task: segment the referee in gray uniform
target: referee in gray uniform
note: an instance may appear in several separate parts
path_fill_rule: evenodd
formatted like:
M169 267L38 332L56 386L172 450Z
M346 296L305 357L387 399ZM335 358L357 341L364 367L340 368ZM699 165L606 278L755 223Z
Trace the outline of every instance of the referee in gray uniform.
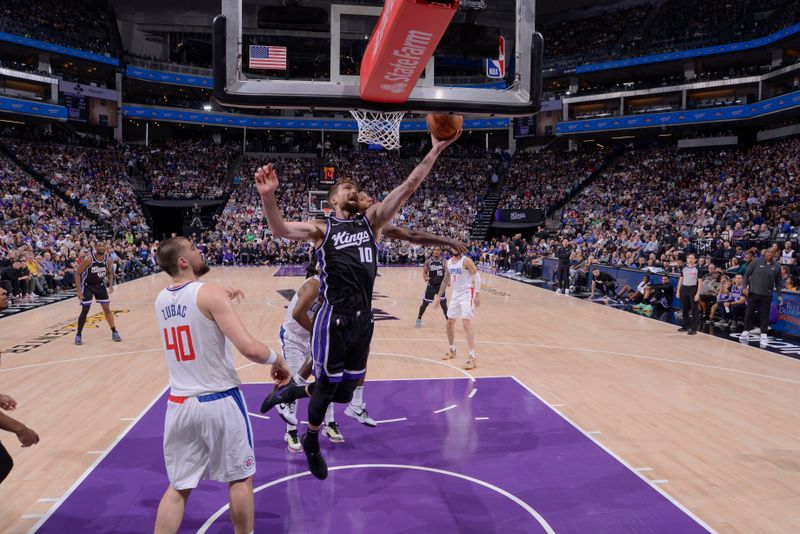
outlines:
M766 344L773 290L777 292L779 303L783 304L783 298L781 292L781 266L774 259L774 253L773 249L766 249L761 258L750 262L744 275L743 294L747 296L747 305L745 315L744 331L740 337L740 341L747 343L753 326L754 313L758 309L760 324L760 344Z
M702 282L699 278L699 270L696 264L697 260L695 255L691 253L687 255L686 264L681 271L681 276L678 283L678 293L683 319L683 323L678 332L688 332L689 335L695 335L698 321L698 303L700 299L700 291Z

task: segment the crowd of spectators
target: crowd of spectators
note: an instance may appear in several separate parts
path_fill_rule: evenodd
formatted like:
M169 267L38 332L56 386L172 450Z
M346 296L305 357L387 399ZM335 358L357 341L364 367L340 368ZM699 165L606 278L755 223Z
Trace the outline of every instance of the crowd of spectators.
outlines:
M104 2L92 0L72 0L65 2L58 0L4 0L0 6L0 30L10 33L65 46L113 56L113 50L108 36L109 28L108 10Z
M472 224L493 178L497 181L496 168L500 160L481 158L444 158L439 159L434 169L417 192L401 210L393 221L396 225L467 241ZM311 251L308 245L273 239L267 227L252 177L257 167L268 162L260 158L252 158L245 161L241 171L242 183L234 189L214 229L200 236L201 246L210 262L222 265L300 263L307 262ZM335 150L325 155L324 163L337 169L335 178L353 178L376 201L380 201L411 172L419 158L404 158L395 153L359 153L348 150ZM278 204L287 219L300 220L319 214L309 210L309 188L319 180L320 160L315 158L273 158L280 181ZM424 262L425 248L391 240L383 240L378 259L383 263L418 264Z
M637 29L653 8L652 4L644 4L582 18L563 21L555 23L545 24L538 30L544 35L546 60L547 64L558 63L589 62L593 59L601 59L627 42L629 34L633 40L638 36Z
M527 154L517 153L511 162L501 198L499 208L512 209L541 208L547 213L567 198L600 167L609 155L609 151L602 149L588 149L574 152L545 150Z
M11 305L36 303L43 296L61 293L75 288L75 273L81 258L86 256L93 241L102 239L108 243L117 282L126 281L152 272L156 266L153 260L154 245L145 233L134 233L132 228L116 233L109 234L107 229L74 204L62 198L54 191L28 174L6 156L0 154L0 289L7 295Z
M793 138L743 149L718 149L680 152L674 148L655 148L627 152L568 203L562 213L563 227L556 233L543 232L526 240L520 235L483 244L473 243L471 253L486 265L499 270L529 278L541 277L543 258L553 256L565 237L572 251L570 259L573 284L585 286L593 264L641 270L644 275L679 274L688 254L697 254L701 275L710 277L704 291L703 318L728 325L732 319L741 321L742 303L737 296L735 317L724 315L731 306L714 307L720 296L736 290L736 276L743 274L748 264L767 248L773 248L784 267L784 284L787 289L797 287L799 273L797 265L798 228L800 221L800 139ZM634 297L637 291L626 291L620 298Z
M793 0L711 0L700 2L689 0L667 0L659 5L645 4L555 23L545 23L540 27L545 39L545 64L551 68L566 68L582 63L596 62L614 58L647 55L746 40L769 34L800 21L800 6Z
M310 248L307 243L297 243L273 238L267 226L253 178L257 168L269 162L259 158L248 158L243 162L240 173L241 180L232 192L214 228L198 236L199 246L209 263L219 265L252 265L302 263L309 261ZM271 160L279 176L280 186L277 192L278 204L286 220L302 220L309 217L308 184L318 179L318 160L314 158L276 158Z
M132 187L128 171L132 152L125 146L111 146L104 148L94 148L61 144L41 143L13 138L2 138L0 142L30 171L38 174L45 181L62 192L68 198L89 211L102 226L107 226L114 233L132 232L146 234L150 231Z
M208 140L168 140L152 143L148 146L131 146L128 160L134 172L143 179L148 190L152 192L153 198L166 199L221 199L230 189L232 183L229 177L232 163L241 147L234 143L218 144Z

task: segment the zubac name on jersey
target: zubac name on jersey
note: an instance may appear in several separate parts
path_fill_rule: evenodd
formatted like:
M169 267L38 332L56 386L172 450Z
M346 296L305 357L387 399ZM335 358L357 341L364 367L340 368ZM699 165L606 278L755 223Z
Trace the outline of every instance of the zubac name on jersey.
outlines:
M174 317L180 317L185 318L186 316L187 307L180 305L170 304L169 306L163 307L161 311L164 321Z

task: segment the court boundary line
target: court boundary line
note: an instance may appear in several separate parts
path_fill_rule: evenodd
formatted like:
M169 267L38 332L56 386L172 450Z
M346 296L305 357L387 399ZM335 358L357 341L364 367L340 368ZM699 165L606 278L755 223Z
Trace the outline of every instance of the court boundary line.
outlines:
M24 369L64 363L69 363L79 361L86 361L96 359L133 354L163 350L161 347L156 349L145 349L115 353L111 353L60 360L55 360L47 362L43 362L13 367L8 367L0 369L0 373L7 372L20 369Z
M105 450L84 472L60 498L28 532L32 534L42 527L46 522L64 503L80 485L116 447L162 397L170 389L167 384L161 391L141 412L134 421L129 424Z
M654 361L711 369L775 380L787 383L800 384L800 380L796 380L739 369L718 366L696 362L686 361L657 356L650 356L639 354L627 353L590 348L561 346L518 342L490 341L476 341L478 345L482 344L503 345L573 351L586 352ZM373 338L373 340L384 341L434 341L441 342L441 339L427 338ZM760 353L775 356L775 354L759 349ZM455 339L459 342L466 342L461 339Z
M622 465L633 473L639 478L647 483L647 485L655 490L675 506L682 511L699 525L704 528L710 533L717 534L715 530L712 528L695 514L658 486L654 484L631 465L610 449L585 431L571 419L556 408L553 407L544 399L531 388L517 378L516 376L510 375L510 378L525 389L540 401L546 405L570 425L581 433Z
M421 466L406 464L351 464L339 466L330 467L328 471L341 471L366 468L399 469L404 469L427 472L444 475L474 483L495 492L507 498L519 506L535 519L540 526L549 534L555 534L555 530L548 523L531 505L505 489L480 479L452 471L425 466ZM295 479L311 475L310 470L275 479L253 489L254 495L261 491ZM227 503L210 516L202 526L198 529L197 534L205 534L208 530L230 507L230 503Z

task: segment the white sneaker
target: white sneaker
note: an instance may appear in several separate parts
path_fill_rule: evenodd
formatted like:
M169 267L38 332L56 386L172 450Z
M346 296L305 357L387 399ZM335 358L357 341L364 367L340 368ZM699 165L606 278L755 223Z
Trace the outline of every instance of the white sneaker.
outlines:
M284 422L288 424L293 426L297 426L298 422L296 414L296 402L291 403L279 404L275 407L278 414Z
M756 335L762 334L761 333L761 329L758 327L755 328L749 331L749 334Z
M568 296L570 295L570 291L569 289L565 289L564 292L564 294Z
M742 343L749 343L749 332L747 331L745 331L740 334L739 341Z
M760 337L760 343L758 343L762 346L766 346L768 343L769 342L767 334L761 334Z
M302 445L298 436L297 430L289 430L284 434L284 439L287 444L289 452L295 453L299 453L302 449Z
M557 289L556 292L558 294L562 294L562 290L561 289Z
M355 419L360 423L366 426L373 428L377 426L377 422L369 416L365 404L361 406L355 406L349 403L344 412L348 416Z
M331 442L338 443L344 442L345 440L339 429L338 425L335 421L331 421L331 422L324 425L324 431L325 435L329 438Z

